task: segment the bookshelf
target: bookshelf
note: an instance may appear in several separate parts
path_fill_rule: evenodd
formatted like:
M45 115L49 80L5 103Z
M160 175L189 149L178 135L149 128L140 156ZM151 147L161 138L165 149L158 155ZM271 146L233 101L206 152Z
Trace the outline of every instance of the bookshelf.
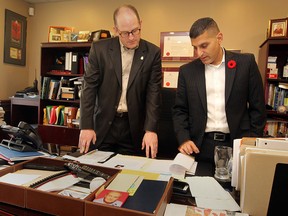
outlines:
M286 63L288 56L288 39L276 39L274 38L265 40L260 46L258 62L259 69L261 73L263 81L265 94L265 102L267 110L267 122L265 132L267 135L276 136L286 136L288 133L287 125L288 127L288 78L283 75L283 69ZM287 111L281 112L278 110L280 106L285 107ZM278 57L276 58L268 58L269 57ZM276 70L273 69L275 66Z
M74 123L73 125L70 117L71 110L77 110L80 105L80 101L78 91L81 85L75 85L80 83L79 79L82 77L86 67L85 63L87 59L91 44L90 42L55 42L51 43L41 43L41 84L40 103L39 110L40 114L38 122L38 131L44 143L74 146L78 146L79 133L80 131ZM73 111L74 116L72 118L74 119L77 112Z

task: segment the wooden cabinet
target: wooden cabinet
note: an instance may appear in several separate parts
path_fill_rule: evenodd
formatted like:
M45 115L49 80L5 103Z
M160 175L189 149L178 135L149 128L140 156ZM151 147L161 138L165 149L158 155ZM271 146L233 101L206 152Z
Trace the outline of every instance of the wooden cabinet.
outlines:
M265 93L265 100L267 111L267 123L265 131L267 135L276 136L287 136L288 108L288 79L283 77L283 68L287 62L288 54L288 39L268 39L260 46L258 64L263 80L264 87ZM277 57L276 63L277 71L277 75L271 75L271 71L268 67L268 63L271 63L267 61L269 56ZM281 108L284 109L281 112Z
M79 108L80 102L77 90L78 89L74 81L82 77L85 70L84 64L87 59L91 44L90 42L73 42L65 43L42 43L41 50L41 78L40 111L38 130L41 137L44 143L50 143L64 145L69 145L78 146L79 133L80 131L75 125L71 126L71 121L67 127L67 115L60 117L63 118L61 123L59 118L62 112L64 112L64 107L68 107ZM53 108L62 107L58 111L56 118L56 120L50 121L50 119L52 110L49 117L48 107ZM63 88L60 86L73 89L73 93L68 96L65 95L59 91L59 87L64 92ZM51 85L52 81L58 83L56 88ZM55 88L57 90L51 92L51 88ZM49 118L45 123L45 116Z

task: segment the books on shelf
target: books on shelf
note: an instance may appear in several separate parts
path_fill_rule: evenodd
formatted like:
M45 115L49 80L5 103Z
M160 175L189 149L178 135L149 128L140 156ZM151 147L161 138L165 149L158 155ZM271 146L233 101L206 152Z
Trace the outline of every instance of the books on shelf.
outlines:
M270 83L267 89L268 92L266 93L267 97L267 104L273 108L273 110L278 110L276 109L280 106L283 106L288 107L288 84L284 83L280 83L277 85Z
M79 108L61 105L55 106L57 105L47 105L43 110L43 124L47 124L64 126L73 127L77 127L77 125L72 123L74 122L80 118L80 115Z

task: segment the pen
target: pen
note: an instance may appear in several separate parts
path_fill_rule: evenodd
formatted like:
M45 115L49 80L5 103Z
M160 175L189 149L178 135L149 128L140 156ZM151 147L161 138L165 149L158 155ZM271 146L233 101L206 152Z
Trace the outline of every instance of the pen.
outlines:
M98 163L104 163L108 161L110 159L116 155L118 154L116 153L111 154L108 158L107 158L102 161L98 161Z

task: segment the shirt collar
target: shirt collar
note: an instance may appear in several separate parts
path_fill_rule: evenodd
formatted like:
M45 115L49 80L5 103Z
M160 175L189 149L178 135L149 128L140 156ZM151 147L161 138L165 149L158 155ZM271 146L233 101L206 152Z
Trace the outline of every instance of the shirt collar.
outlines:
M219 68L224 62L225 64L225 49L222 47L221 47L223 51L222 59L221 63L217 65L210 64L206 65L210 67Z
M131 48L131 49L124 46L119 37L119 41L121 49L121 53L123 53L125 51L129 51L133 50L133 51L137 49L139 46L135 47L136 48Z

